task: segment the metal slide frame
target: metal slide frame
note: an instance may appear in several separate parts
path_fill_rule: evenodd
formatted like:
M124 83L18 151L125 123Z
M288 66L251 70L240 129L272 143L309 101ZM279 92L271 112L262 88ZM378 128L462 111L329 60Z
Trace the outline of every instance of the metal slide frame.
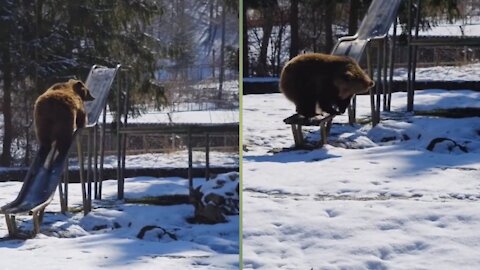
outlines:
M367 62L369 75L372 77L373 73L371 59L371 52L368 45L375 40L378 47L377 54L377 83L375 87L375 91L370 91L371 99L372 117L372 121L375 126L379 122L380 114L380 93L382 88L385 97L390 98L392 97L386 92L387 88L387 45L386 38L392 23L396 23L398 9L403 0L373 0L357 32L354 36L347 36L340 38L330 54L350 56L359 63L366 49L367 51ZM331 126L331 122L335 116L328 115L323 119L319 121L311 121L308 123L298 123L294 121L295 115L283 120L288 124L291 124L297 147L304 147L303 142L303 134L301 128L302 125L313 126L319 123L322 130L327 130L322 132L322 142L316 145L320 146L325 143L328 132L327 126ZM355 111L356 99L354 95L352 102L348 108L349 121L352 125L355 121ZM384 108L390 106L384 102ZM393 57L390 62L393 63Z
M357 32L354 36L347 36L339 39L331 54L350 56L358 62L361 60L365 50L367 50L367 65L369 75L373 77L373 71L371 59L371 51L367 45L374 40L377 46L377 74L375 91L370 91L372 116L372 121L374 125L378 124L380 120L380 93L384 92L384 101L391 98L387 91L387 85L386 81L387 73L387 43L386 39L390 28L393 22L395 29L397 22L397 17L398 9L403 0L374 0L371 4ZM354 96L352 100L352 104L348 107L349 123L352 124L355 122L356 106L356 97ZM384 108L389 108L388 104L384 102ZM393 33L396 34L396 28ZM390 62L393 63L393 57Z
M64 170L68 172L68 154L65 156L55 156L57 147L53 147L49 153L37 153L37 154L24 179L22 187L16 199L0 208L0 213L5 214L9 237L20 238L26 238L33 237L39 232L45 209L52 200L58 185L62 212L67 211L68 195L68 173L64 176L64 185L63 189L60 180ZM90 134L94 133L96 138L98 131L98 119L102 111L104 112L103 123L101 126L102 131L101 135L105 133L106 107L106 103L110 90L112 84L120 65L118 65L114 68L110 68L94 65L91 69L86 82L87 87L95 98L95 100L85 104L88 117L88 121L85 128L74 130L73 139L77 141L77 150L80 166L80 177L81 181L84 213L87 214L91 208L91 172L97 172L94 174L95 188L101 178L101 172L103 168L104 144L104 135L101 136L100 153L100 173L98 173L98 150L96 140L93 146L92 152L90 140L88 140L88 167L87 169L88 193L85 187L86 182L84 173L85 169L83 162L83 148L80 139L82 130L88 130L90 139ZM33 229L32 233L24 233L19 231L15 219L15 214L31 213L33 217ZM95 154L95 161L94 168L92 168L91 160L92 154Z

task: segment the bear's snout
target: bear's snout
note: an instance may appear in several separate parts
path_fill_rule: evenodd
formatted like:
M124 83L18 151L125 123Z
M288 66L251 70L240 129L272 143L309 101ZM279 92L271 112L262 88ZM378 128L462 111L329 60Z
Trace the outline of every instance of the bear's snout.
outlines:
M92 101L96 98L93 97L88 89L85 90L86 94L84 100L85 101Z
M366 89L367 90L374 87L375 86L375 82L372 80L368 80L365 85Z

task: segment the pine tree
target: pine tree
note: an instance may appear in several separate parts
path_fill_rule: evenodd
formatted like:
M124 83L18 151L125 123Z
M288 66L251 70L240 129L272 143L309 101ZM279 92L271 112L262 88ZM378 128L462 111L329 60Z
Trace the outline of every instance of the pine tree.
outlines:
M84 79L93 64L113 66L119 62L129 69L126 73L130 78L127 82L133 96L159 90L150 83L157 69L156 58L163 44L146 33L146 29L152 18L162 13L161 2L153 0L97 0L75 1L38 0L34 1L24 0L15 1L5 0L0 7L0 53L1 83L3 92L2 109L4 120L3 149L0 158L1 165L8 166L12 164L11 151L15 131L21 128L19 121L13 122L12 105L25 97L29 97L30 108L24 108L32 112L33 100L51 84L73 76Z

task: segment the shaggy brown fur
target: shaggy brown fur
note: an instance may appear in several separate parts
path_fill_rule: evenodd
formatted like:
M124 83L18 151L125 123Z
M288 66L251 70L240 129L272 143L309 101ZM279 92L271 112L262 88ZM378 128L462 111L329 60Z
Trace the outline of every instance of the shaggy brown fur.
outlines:
M54 84L45 92L36 99L34 110L34 118L37 138L40 145L40 152L47 153L50 151L53 142L55 142L60 155L66 155L72 141L73 130L84 127L87 121L84 105L84 101L90 101L94 99L91 95L89 91L81 81L77 80L70 80L67 82Z
M290 60L284 67L281 74L280 83L280 88L284 95L296 105L296 109L298 113L306 117L314 117L317 113L317 105L322 111L332 114L343 114L348 106L350 102L351 97L355 94L367 92L370 88L374 86L374 83L369 77L352 58L345 56L340 56L315 53L296 56Z

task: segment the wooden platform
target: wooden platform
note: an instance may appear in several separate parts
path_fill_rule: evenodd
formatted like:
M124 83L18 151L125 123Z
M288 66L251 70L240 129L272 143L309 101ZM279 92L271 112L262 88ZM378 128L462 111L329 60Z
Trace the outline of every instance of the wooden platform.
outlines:
M290 124L291 126L296 148L318 148L322 146L327 143L328 134L329 134L333 118L337 115L319 115L314 117L308 118L298 114L293 115L282 120L287 124ZM320 139L316 144L310 145L305 141L304 136L302 130L302 126L320 126Z

